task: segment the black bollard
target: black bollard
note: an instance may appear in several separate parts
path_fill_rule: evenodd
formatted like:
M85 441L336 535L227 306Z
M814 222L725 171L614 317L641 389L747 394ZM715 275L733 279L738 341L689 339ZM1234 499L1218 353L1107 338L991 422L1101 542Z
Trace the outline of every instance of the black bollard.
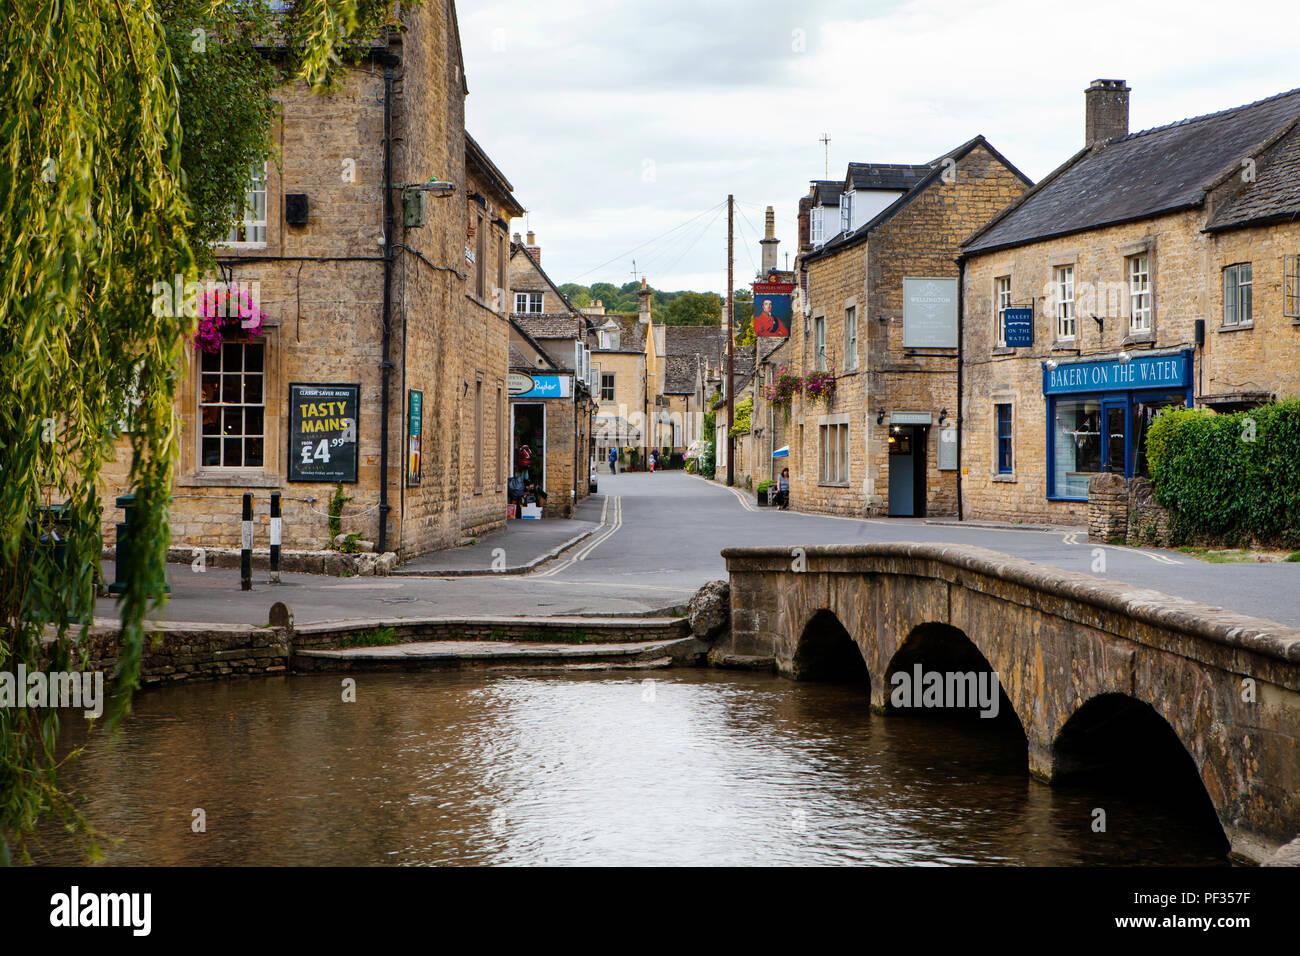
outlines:
M281 584L280 565L281 544L282 536L281 501L281 492L275 491L271 493L270 517L270 584Z
M252 587L253 505L253 494L244 492L242 500L241 549L241 591L249 591Z

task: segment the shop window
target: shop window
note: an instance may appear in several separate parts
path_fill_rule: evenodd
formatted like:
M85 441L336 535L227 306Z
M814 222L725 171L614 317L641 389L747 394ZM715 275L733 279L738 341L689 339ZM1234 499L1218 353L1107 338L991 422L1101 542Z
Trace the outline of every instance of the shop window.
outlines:
M1005 313L1011 306L1011 276L1007 276L997 277L994 281L994 297L996 317L996 333L997 347L1006 347L1006 328Z
M1223 272L1223 326L1228 327L1250 326L1253 321L1253 272L1251 263L1240 263L1225 268Z
M1102 471L1101 403L1097 398L1080 400L1056 400L1053 427L1054 479L1053 496L1069 498L1087 498L1089 477Z
M217 468L263 468L265 460L265 344L258 342L225 342L217 353L202 352L199 395L200 443L200 466Z
M1013 473L1012 436L1012 404L996 404L995 408L996 422L997 468L998 474L1009 474Z
M1128 260L1128 272L1130 319L1129 327L1131 335L1150 332L1152 328L1152 296L1149 266L1150 262L1148 254L1131 256Z

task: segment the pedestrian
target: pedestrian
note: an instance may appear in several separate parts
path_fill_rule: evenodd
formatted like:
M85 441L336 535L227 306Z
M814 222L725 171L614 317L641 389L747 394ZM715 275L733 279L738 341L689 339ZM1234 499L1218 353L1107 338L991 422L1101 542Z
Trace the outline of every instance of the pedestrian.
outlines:
M778 510L788 510L789 504L789 469L784 467L778 479L778 489L776 500L778 506Z
M611 447L608 455L611 474L617 474L617 452L615 448Z
M523 501L527 483L525 473L520 472L513 475L507 482L507 489L509 501L514 504L516 509L515 514L517 518L521 518Z
M649 470L652 474L655 470L658 462L658 454L656 450L651 450L649 456Z

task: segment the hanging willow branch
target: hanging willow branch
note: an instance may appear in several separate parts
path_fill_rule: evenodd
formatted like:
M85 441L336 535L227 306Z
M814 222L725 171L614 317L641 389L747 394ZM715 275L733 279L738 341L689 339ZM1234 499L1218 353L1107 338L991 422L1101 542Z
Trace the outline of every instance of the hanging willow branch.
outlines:
M177 432L174 400L192 319L153 314L153 282L197 278L189 230L194 217L181 164L182 127L177 77L160 12L167 0L0 0L0 27L5 55L0 61L0 149L0 343L0 633L0 671L84 669L100 558L101 468L121 441L130 444L129 485L136 496L138 529L120 608L119 654L107 723L112 726L126 714L138 683L146 615L161 595L168 539L167 504ZM0 706L0 863L26 854L26 842L45 813L89 836L93 855L94 835L57 775L58 711ZM287 31L300 54L297 73L315 86L327 85L351 32L384 19L383 3L367 4L359 22L357 0L299 0ZM62 506L57 530L51 522L50 506ZM66 539L56 549L51 531Z

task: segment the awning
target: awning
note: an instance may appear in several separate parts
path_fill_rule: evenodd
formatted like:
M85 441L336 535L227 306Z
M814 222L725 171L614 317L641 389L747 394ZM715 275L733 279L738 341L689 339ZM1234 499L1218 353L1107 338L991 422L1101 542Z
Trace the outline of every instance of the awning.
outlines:
M772 458L784 458L789 456L789 446L787 445L778 449L772 453Z

